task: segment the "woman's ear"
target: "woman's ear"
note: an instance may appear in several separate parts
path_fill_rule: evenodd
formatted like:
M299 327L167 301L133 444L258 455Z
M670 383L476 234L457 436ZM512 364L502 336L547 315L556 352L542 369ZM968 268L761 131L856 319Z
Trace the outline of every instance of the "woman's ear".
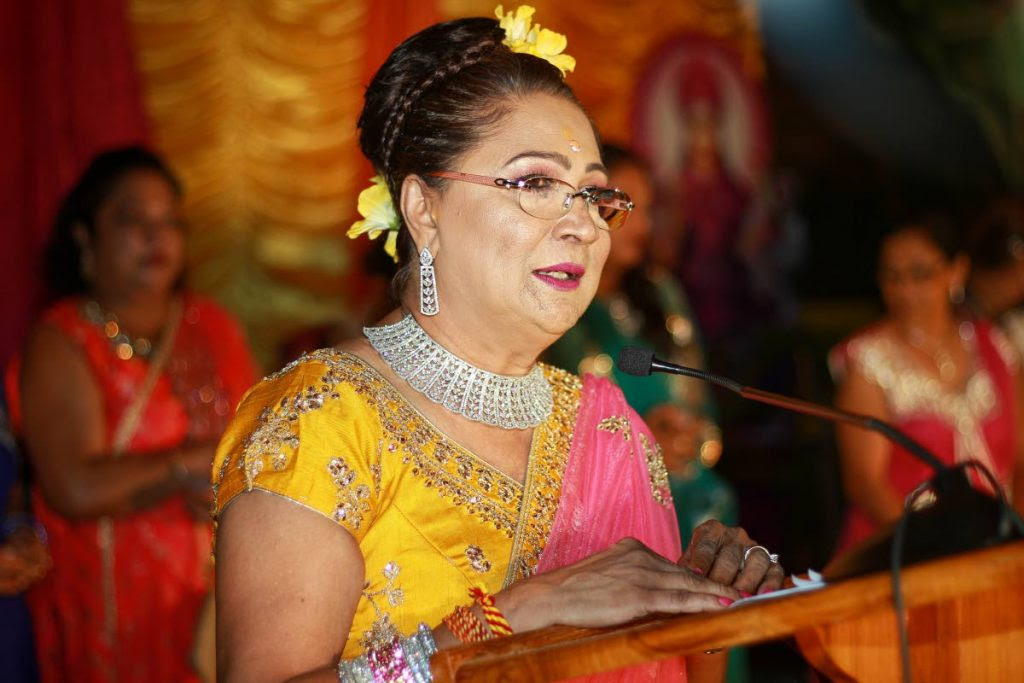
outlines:
M403 181L400 191L400 210L418 253L426 246L435 256L438 236L437 223L434 217L435 205L439 198L437 191L427 185L418 175L407 175Z

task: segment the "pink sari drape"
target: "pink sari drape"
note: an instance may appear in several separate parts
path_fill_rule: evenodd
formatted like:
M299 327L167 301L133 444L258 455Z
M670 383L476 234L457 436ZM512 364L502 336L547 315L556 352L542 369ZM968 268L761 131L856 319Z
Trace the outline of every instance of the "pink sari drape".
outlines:
M677 561L681 554L679 531L667 484L659 491L663 504L655 499L644 443L654 449L656 441L645 424L626 402L622 392L608 380L587 375L584 379L579 411L562 484L562 493L550 537L538 565L538 573L554 570L579 561L611 546L625 537L636 538L667 559ZM655 662L576 680L597 681L686 681L684 659L678 658Z

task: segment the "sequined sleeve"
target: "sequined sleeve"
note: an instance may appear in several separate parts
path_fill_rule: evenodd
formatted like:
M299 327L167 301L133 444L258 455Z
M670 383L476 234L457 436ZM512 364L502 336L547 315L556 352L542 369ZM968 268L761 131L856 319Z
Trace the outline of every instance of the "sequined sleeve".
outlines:
M336 369L312 356L299 361L256 385L243 400L218 449L213 465L214 510L217 517L237 495L256 489L277 494L318 512L342 525L360 540L371 523L377 508L380 489L379 421L353 386L337 375Z
M830 369L836 382L840 383L846 379L851 372L857 372L869 382L879 387L888 394L897 383L899 374L894 363L898 352L894 347L893 342L873 328L869 328L852 337L833 349L829 356Z

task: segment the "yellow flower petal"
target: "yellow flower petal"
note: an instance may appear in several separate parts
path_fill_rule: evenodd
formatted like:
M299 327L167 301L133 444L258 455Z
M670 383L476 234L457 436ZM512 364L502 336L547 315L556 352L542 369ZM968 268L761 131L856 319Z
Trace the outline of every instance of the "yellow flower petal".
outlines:
M371 179L372 184L358 195L357 210L363 216L363 220L357 221L347 230L347 237L354 238L365 233L370 239L376 239L383 232L389 232L389 241L396 237L400 222L384 180L379 175Z
M535 10L532 6L524 5L509 13L505 13L502 4L494 10L500 26L505 32L505 38L503 42L512 52L530 54L545 60L560 69L564 78L566 71L572 71L575 67L575 60L570 56L561 54L567 46L567 40L565 36L556 32L542 28L540 24L533 25L532 20Z
M384 246L385 252L391 256L393 260L397 263L399 259L397 253L397 243L398 231L394 230L389 233Z
M540 30L536 40L536 48L540 54L558 55L566 49L567 45L567 38L563 35L547 29Z
M550 62L550 63L561 71L564 78L566 72L570 72L574 71L576 64L575 58L565 54L545 58Z

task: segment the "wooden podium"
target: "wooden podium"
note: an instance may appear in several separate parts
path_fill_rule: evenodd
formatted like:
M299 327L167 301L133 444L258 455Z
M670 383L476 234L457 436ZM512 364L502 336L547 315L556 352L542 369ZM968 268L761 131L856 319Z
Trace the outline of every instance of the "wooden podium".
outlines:
M436 681L552 681L621 668L632 664L794 636L809 664L836 681L892 681L900 679L899 643L889 573L882 572L835 583L818 590L757 602L718 612L647 620L622 627L605 629L552 628L440 652L431 661ZM1024 540L992 548L973 551L904 568L902 582L911 648L912 671L915 681L1024 681Z

